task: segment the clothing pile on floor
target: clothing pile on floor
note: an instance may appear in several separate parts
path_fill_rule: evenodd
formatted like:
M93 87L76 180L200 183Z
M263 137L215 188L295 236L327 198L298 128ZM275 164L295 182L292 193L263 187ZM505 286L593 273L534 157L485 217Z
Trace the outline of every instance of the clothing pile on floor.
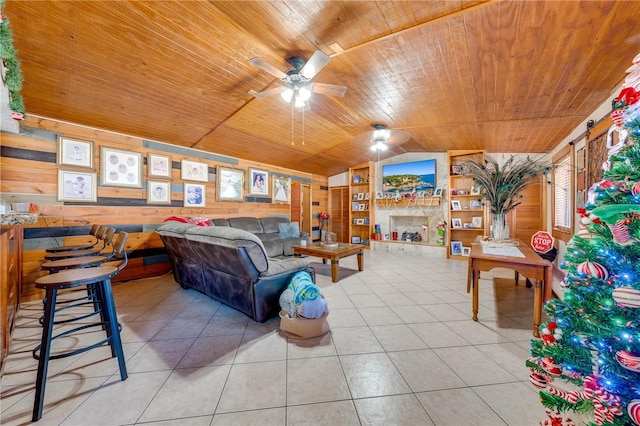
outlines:
M320 290L313 282L309 273L305 271L300 271L294 275L290 283L281 295L279 300L281 309L287 313L290 318L301 318L314 319L319 318L328 313L328 306L326 301L320 292Z

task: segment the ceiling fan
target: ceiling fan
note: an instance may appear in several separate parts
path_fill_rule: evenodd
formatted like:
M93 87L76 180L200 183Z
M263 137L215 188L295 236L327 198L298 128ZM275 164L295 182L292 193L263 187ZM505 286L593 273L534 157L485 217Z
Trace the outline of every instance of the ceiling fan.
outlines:
M385 126L381 124L374 124L372 126L374 130L362 133L354 138L353 142L357 144L368 142L372 151L383 151L387 149L389 145L398 145L407 141L410 137L409 133L401 130L389 129Z
M277 78L283 83L283 85L260 92L250 91L250 94L257 98L264 98L278 94L289 103L293 99L296 107L301 107L305 106L305 102L310 98L312 92L319 94L342 97L346 91L347 87L338 85L311 82L314 76L327 65L331 58L319 50L316 50L308 61L296 56L287 59L287 61L294 69L290 70L285 73L260 58L256 57L249 60L252 65L265 71Z

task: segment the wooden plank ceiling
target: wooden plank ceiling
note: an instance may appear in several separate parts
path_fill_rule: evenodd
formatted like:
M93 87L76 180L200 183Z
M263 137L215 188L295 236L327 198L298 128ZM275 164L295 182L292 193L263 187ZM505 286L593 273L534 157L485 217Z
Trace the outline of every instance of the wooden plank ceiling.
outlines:
M633 57L640 51L640 9L634 1L221 1L54 1L8 0L4 14L10 19L25 81L22 91L28 113L103 128L164 142L324 175L345 171L349 166L377 158L366 141L354 142L354 138L378 124L410 133L410 140L383 153L381 158L409 151L441 152L450 149L482 148L492 152L548 152L606 99L623 79ZM314 94L304 115L277 96L258 99L248 93L276 87L280 81L247 61L257 56L282 71L292 69L285 59L294 56L309 58L317 48L333 58L311 81L348 86L344 98ZM343 52L331 48L337 42Z

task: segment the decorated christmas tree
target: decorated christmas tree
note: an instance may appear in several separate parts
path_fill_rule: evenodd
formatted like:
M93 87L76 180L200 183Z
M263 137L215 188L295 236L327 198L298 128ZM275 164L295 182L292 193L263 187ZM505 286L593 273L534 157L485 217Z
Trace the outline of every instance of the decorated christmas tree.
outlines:
M550 319L541 325L541 339L531 340L532 356L526 363L531 370L530 380L540 391L541 403L546 407L548 418L540 425L571 425L571 413L580 413L580 417L587 418L590 425L640 425L640 54L629 69L624 88L614 101L614 110L611 115L614 123L608 134L609 159L603 164L604 179L590 187L585 209L578 209L581 216L581 230L570 240L561 266L567 274L563 282L564 300L552 299L544 308Z

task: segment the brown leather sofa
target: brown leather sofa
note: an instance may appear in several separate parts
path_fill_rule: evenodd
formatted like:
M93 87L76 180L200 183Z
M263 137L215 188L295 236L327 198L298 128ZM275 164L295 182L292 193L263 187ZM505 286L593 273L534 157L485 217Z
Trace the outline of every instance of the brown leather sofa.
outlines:
M272 248L277 256L269 257L263 241L257 236L249 231L229 226L217 225L206 227L176 222L166 222L155 230L160 236L167 250L175 279L183 288L192 288L239 311L244 313L256 321L263 322L278 315L280 294L286 288L294 274L300 271L307 271L315 281L315 271L309 266L309 259L277 254L284 253L284 246L280 246L281 253L277 248Z

